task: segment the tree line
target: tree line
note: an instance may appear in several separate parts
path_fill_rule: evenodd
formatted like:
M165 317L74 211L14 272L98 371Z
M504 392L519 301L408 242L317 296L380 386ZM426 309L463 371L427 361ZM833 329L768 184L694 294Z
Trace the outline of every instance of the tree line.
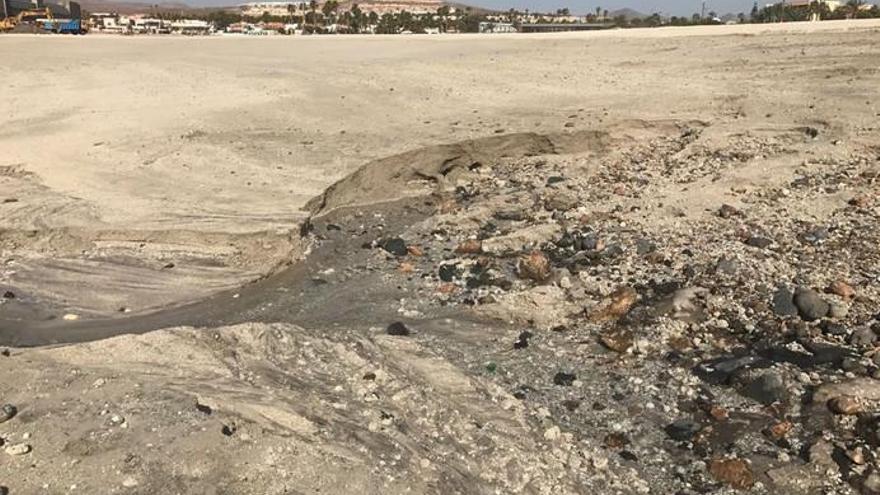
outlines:
M507 12L488 15L484 12L476 12L468 6L453 13L449 6L441 6L436 12L424 13L401 12L378 14L374 12L365 12L355 3L347 10L342 10L338 1L328 0L323 3L312 0L307 4L289 5L287 15L271 15L266 11L259 17L247 16L240 12L228 10L215 10L198 13L190 11L158 11L153 14L159 18L174 20L185 18L202 19L212 23L220 30L239 22L254 22L296 24L307 34L320 34L332 31L344 33L359 33L398 34L403 32L422 33L428 31L478 33L481 22L508 22L518 29L524 22L550 23L554 22L565 23L572 22L568 8L557 9L555 14L539 14L511 9ZM880 18L880 7L874 5L867 9L864 0L849 0L846 4L832 11L825 2L815 1L805 6L793 6L785 2L759 8L756 1L749 15L742 13L735 16L734 22L750 23L788 22L824 19ZM716 24L721 21L715 11L704 15L696 13L689 17L681 16L663 17L657 13L643 17L609 16L608 10L597 7L595 11L583 16L584 21L623 28Z

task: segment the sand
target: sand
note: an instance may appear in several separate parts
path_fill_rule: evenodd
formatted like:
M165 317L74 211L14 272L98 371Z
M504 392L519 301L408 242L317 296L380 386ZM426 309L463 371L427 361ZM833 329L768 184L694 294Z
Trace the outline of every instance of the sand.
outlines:
M663 191L663 213L648 213L638 221L659 230L707 218L730 189L782 188L805 161L822 162L877 148L880 113L880 21L849 21L761 26L725 26L532 35L227 38L2 36L4 64L0 119L0 287L16 295L0 304L0 329L4 337L31 323L63 332L65 322L87 333L90 326L127 331L126 320L212 296L229 310L218 317L156 321L195 321L212 329L180 328L56 348L14 349L0 384L0 400L16 403L22 414L0 427L7 443L29 442L34 452L0 464L0 481L18 493L64 493L73 485L87 493L478 493L576 493L591 486L580 474L603 478L601 494L651 485L650 476L629 478L624 468L603 475L607 461L591 442L572 451L572 439L540 411L528 411L477 362L463 363L435 340L451 336L475 349L490 347L513 329L462 322L450 313L434 314L421 328L429 341L389 339L374 322L360 328L357 315L340 308L366 306L375 297L375 314L417 315L391 290L370 291L367 275L338 301L332 293L306 297L321 312L338 305L342 317L330 324L304 314L285 284L267 283L282 300L237 289L307 256L309 247L299 232L309 213L424 191L444 181L446 164L465 167L494 158L471 147L470 139L521 134L528 153L591 176L602 171L601 156L621 157L664 136L676 142L682 129L700 129L699 146L730 154L739 141L775 150L692 190L671 185ZM350 266L336 266L331 250L309 268L322 276L381 264L367 255L352 255ZM829 218L833 203L804 201L792 206L799 218ZM344 218L354 226L376 220L367 208ZM422 177L406 168L407 156L432 173ZM501 300L501 317L514 315L520 303ZM349 175L367 162L372 168L365 181ZM815 130L822 142L794 146ZM384 400L381 411L370 407L373 392ZM291 318L265 301L290 305ZM310 278L299 279L297 290L308 291ZM360 248L344 244L341 259ZM112 415L120 414L130 426L122 428ZM364 373L375 373L376 384L364 382ZM222 425L239 433L218 434Z

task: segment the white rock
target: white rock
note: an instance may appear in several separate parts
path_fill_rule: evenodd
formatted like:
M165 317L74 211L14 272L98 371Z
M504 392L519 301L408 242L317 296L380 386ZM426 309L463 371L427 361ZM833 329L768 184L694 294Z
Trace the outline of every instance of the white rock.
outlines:
M14 456L18 456L28 454L31 450L31 446L27 444L21 443L19 444L12 444L5 447L5 452L10 455Z

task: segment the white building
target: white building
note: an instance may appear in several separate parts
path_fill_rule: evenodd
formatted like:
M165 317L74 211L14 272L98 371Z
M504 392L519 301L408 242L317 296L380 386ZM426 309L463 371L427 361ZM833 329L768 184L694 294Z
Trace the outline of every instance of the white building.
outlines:
M300 13L309 10L309 3L302 1L292 1L288 2L278 1L270 2L253 2L240 5L242 15L249 17L257 18L266 14L277 17L288 16L292 13Z
M498 22L480 22L478 27L479 33L512 33L517 32L516 28L514 27L512 23Z

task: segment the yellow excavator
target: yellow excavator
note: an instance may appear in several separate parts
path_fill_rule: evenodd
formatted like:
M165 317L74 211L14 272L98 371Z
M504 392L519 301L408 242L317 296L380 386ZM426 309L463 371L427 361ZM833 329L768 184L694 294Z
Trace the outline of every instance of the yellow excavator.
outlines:
M40 19L54 19L51 11L48 7L44 9L36 9L21 11L15 16L11 16L0 19L0 32L12 31L17 25L23 22L34 22Z

